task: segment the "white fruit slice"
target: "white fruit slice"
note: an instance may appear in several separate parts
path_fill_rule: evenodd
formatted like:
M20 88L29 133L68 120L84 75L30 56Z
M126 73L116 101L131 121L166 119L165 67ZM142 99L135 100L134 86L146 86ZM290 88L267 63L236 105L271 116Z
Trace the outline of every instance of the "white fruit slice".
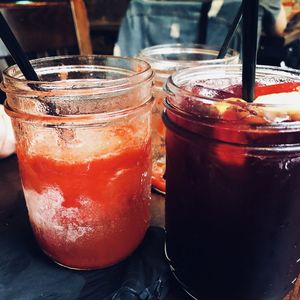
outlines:
M259 97L253 102L256 103L270 105L263 108L266 119L276 123L285 121L294 120L300 120L300 92L296 92L281 93L265 95Z
M289 105L293 106L298 105L300 106L300 92L289 92L287 93L277 93L266 95L260 96L257 98L256 98L254 102L257 103L265 104L278 105L283 105L285 106Z

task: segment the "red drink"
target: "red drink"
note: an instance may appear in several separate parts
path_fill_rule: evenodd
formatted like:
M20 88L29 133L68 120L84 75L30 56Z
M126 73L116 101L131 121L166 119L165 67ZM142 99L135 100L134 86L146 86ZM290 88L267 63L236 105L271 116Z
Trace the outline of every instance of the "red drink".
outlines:
M75 161L65 159L61 161L41 156L28 156L18 148L18 155L20 163L20 170L31 223L37 239L43 250L56 261L61 264L81 269L87 269L91 266L104 267L111 265L127 257L137 246L141 241L149 224L149 190L151 167L150 141L141 148L133 148L107 158L95 158L85 162Z
M235 99L219 101L201 97L200 84L211 87L214 80L214 88L227 93L237 93L238 88L235 84L240 81L240 70L238 66L228 67L222 68L197 68L176 74L173 78L174 86L168 81L169 95L164 121L167 127L166 143L167 147L167 167L166 228L167 234L166 249L174 274L186 290L198 299L213 300L225 299L236 300L280 300L290 289L300 270L299 262L300 254L299 244L300 240L300 147L299 104L284 99L288 106L280 105L251 104ZM259 68L257 94L295 91L300 86L299 78L288 72L275 69ZM175 85L181 88L181 92L175 92ZM283 81L294 81L282 85ZM199 85L197 89L192 88L195 84ZM205 77L213 80L205 82Z
M150 131L152 102L151 97L151 86L152 72L149 65L141 61L122 58L96 56L92 57L78 57L52 58L34 61L35 67L43 81L35 84L5 77L5 90L8 96L6 105L7 111L13 119L13 124L16 135L18 157L23 188L31 224L37 240L43 251L59 264L76 269L90 269L103 268L121 261L133 252L142 240L149 225L149 213L151 178L151 152ZM16 76L14 66L6 72L12 77ZM56 79L61 77L69 79L62 82Z

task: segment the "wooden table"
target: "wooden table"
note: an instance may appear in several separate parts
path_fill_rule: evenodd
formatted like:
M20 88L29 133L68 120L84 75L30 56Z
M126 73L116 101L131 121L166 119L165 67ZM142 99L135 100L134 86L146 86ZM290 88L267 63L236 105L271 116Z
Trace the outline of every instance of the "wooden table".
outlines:
M19 202L24 200L18 172L17 161L16 156L12 156L5 159L0 160L0 220L11 214ZM156 193L152 193L151 210L152 215L152 219L151 224L155 226L164 226L164 197ZM167 295L167 300L188 300L190 299L179 287L174 281L171 285L171 290L168 296ZM300 279L296 282L294 290L287 296L282 300L300 300L300 294L299 290L300 284Z

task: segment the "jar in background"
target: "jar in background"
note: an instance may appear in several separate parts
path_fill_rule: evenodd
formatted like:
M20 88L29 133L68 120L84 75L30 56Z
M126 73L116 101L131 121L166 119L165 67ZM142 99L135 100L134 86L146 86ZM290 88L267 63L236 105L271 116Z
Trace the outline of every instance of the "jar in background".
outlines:
M163 193L165 192L165 181L163 177L165 172L165 128L161 117L163 110L163 101L166 95L163 90L163 86L168 77L173 73L178 70L199 65L205 65L228 64L238 63L239 55L235 50L229 49L225 58L223 59L217 59L219 48L217 47L195 44L164 44L143 49L139 55L140 58L148 62L151 66L155 73L153 92L155 100L152 115L152 168L152 186L157 190Z

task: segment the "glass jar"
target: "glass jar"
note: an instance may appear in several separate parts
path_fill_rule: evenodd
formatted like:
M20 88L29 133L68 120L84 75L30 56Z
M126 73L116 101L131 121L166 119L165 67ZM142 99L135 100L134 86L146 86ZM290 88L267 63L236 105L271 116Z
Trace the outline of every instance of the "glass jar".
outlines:
M199 67L180 71L169 78L166 87L168 95L165 103L166 107L163 118L167 128L166 137L166 179L167 183L166 196L166 253L175 276L185 289L197 299L217 300L221 299L242 300L280 300L288 293L300 271L299 259L300 255L300 200L300 72L296 70L286 70L275 67L258 66L256 95L261 95L254 103L248 103L240 99L241 65L221 65L219 66Z
M142 240L149 224L149 210L151 171L151 144L150 140L152 99L151 90L153 73L149 65L141 60L107 56L68 56L38 59L31 62L41 81L36 82L24 80L19 68L15 66L8 68L4 73L3 89L7 95L6 104L6 112L11 116L16 137L16 147L24 193L31 225L37 240L43 251L59 264L76 269L90 269L103 268L114 264L122 260L132 253Z
M165 44L146 48L140 52L139 57L148 62L151 66L155 73L153 92L155 100L152 115L152 153L153 157L152 176L152 184L155 189L164 193L165 191L165 181L163 177L165 172L165 127L163 124L161 117L163 109L163 100L166 95L163 90L163 86L169 76L176 71L181 69L199 65L205 65L228 64L238 63L239 55L235 50L229 49L225 58L223 59L217 59L219 51L218 47L209 46L198 44Z

